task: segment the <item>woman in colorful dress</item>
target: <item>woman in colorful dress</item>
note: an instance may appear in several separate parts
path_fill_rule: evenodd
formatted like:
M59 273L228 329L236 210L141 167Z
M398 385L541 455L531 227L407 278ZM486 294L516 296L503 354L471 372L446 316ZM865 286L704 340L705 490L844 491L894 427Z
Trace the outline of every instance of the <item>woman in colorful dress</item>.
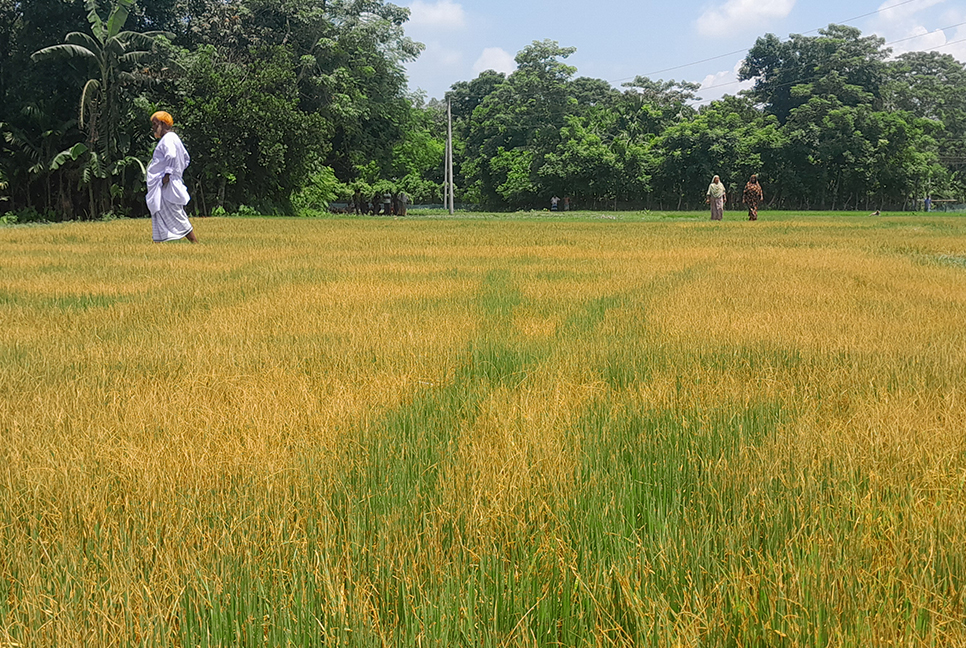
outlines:
M758 212L758 206L763 200L763 194L762 189L757 179L757 176L753 174L743 190L743 202L748 208L749 221L753 221L757 220Z
M721 182L719 176L715 175L708 189L706 201L710 204L711 210L711 220L723 220L723 215L724 203L726 199L726 191L725 187Z

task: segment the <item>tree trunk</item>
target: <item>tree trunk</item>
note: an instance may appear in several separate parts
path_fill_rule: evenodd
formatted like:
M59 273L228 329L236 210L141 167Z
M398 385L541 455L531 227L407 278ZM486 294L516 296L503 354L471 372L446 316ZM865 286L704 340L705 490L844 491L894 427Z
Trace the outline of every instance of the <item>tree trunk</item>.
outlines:
M205 217L209 215L209 213L207 209L204 188L203 184L199 184L198 187L199 198L201 206L201 216Z
M219 184L216 203L216 208L224 209L224 199L226 188L227 183L227 179L223 176L219 178Z

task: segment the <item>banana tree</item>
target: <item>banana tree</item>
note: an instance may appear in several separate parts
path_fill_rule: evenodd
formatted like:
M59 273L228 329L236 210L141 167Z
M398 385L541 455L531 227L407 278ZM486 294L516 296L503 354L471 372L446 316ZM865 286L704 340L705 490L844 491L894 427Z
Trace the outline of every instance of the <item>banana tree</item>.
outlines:
M88 79L81 90L78 124L86 136L86 144L82 153L74 146L58 155L61 162L70 151L70 158L83 164L81 179L88 186L91 216L113 210L112 179L133 163L129 154L132 136L123 130L122 125L132 105L131 93L127 90L145 79L138 71L152 54L155 42L160 36L174 37L168 33L157 31L144 32L124 31L123 27L135 4L135 0L116 0L106 21L97 13L97 0L86 0L90 33L72 32L66 35L64 43L39 50L32 55L32 61L69 60L88 66Z
M53 164L57 151L63 143L63 139L72 131L76 132L77 119L59 120L50 106L43 101L27 103L20 113L24 127L20 128L11 126L4 129L3 138L9 146L9 150L18 160L17 168L27 176L20 179L29 185L35 178L43 181L45 198L44 207L46 212L52 211L53 174L57 167Z

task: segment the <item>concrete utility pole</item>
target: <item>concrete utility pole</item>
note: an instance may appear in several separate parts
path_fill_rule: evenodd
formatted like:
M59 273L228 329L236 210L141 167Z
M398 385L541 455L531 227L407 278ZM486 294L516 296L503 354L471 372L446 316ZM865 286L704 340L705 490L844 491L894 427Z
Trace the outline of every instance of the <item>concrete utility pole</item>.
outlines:
M451 100L447 100L447 119L448 123L446 153L446 169L447 205L450 216L454 214L454 193L452 147L452 125Z

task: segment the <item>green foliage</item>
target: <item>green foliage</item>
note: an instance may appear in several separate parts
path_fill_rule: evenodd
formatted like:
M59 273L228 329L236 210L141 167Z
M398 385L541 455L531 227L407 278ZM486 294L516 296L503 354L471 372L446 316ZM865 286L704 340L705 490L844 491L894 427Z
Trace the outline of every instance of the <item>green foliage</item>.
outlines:
M368 195L380 181L407 192L417 204L442 201L447 105L407 91L404 66L423 50L403 31L410 9L380 0L164 0L136 5L134 0L41 2L0 2L0 173L7 183L5 208L57 213L58 219L105 214L143 214L143 166L153 148L145 118L157 107L171 111L193 159L186 178L201 213L235 212L244 204L261 213L292 213L328 194L345 201L360 185ZM576 76L576 68L564 62L576 51L551 40L535 41L516 54L517 69L509 75L487 70L473 80L456 82L446 96L452 107L457 198L496 209L544 208L553 194L596 208L696 208L713 173L720 174L735 197L750 173L760 174L768 206L794 208L910 207L926 195L966 199L966 68L949 55L919 52L892 58L882 40L846 26L830 25L816 36L760 37L750 49L739 75L756 83L751 91L697 108L698 84L638 76L618 89L604 80ZM332 169L337 183L317 176L321 168Z
M510 206L523 206L535 191L535 186L530 180L533 161L533 153L521 148L514 149L509 151L501 147L497 150L497 154L490 162L490 167L495 177L502 180L495 189Z
M442 173L446 143L444 133L439 132L443 117L439 106L422 108L416 106L410 111L409 122L402 138L393 148L393 173L398 176L432 174L442 181Z
M477 185L486 203L506 202L515 208L542 202L538 195L542 188L534 164L542 165L542 157L560 143L560 130L566 123L566 116L576 102L569 97L568 82L576 69L557 60L570 56L576 49L559 46L554 40L534 41L516 56L518 68L502 82L493 84L497 79L490 74L479 85L485 87L491 84L492 90L463 121L466 154L478 158L473 165L464 169L465 184ZM524 162L529 164L525 172L531 177L524 178Z
M357 165L376 160L383 174L391 173L394 146L405 136L412 105L406 94L406 80L403 64L416 58L423 46L406 37L401 27L409 17L409 9L379 1L351 0L324 4L320 13L313 2L306 1L298 16L312 36L303 43L299 81L303 109L320 114L331 127L331 147L325 160L343 181L352 179L352 170Z
M961 154L966 146L966 67L951 56L934 52L910 52L899 56L890 66L889 81L885 87L886 103L889 108L908 113L918 118L937 121L938 128L930 128L930 134L936 141L935 149L941 166L935 163L922 181L922 196L930 193L956 195L953 187L962 187L966 180L966 158Z
M88 215L119 210L144 212L143 183L133 158L146 161L152 148L145 116L158 107L172 111L193 159L187 180L203 212L221 205L255 204L272 211L289 211L289 199L321 164L334 168L343 180L352 180L355 165L376 161L379 175L396 175L394 152L409 129L411 106L402 65L422 49L402 31L410 10L379 0L269 2L265 0L160 0L137 7L133 0L118 0L109 5L79 0L53 3L31 0L21 3L0 3L0 117L10 135L8 156L0 156L0 165L14 184L17 204L40 204L70 215L81 197L91 204ZM255 119L263 132L242 137L230 131L247 129L247 119ZM51 161L80 141L88 148L83 156L60 155L52 169ZM51 42L46 34L66 34L65 40ZM419 162L423 152L410 149L411 158ZM166 31L167 41L156 40L160 28ZM33 105L36 109L29 117L21 109ZM227 140L221 156L217 139ZM31 55L45 64L29 65Z
M568 117L568 125L561 130L561 141L554 151L547 154L539 174L553 194L573 196L584 203L599 199L612 199L617 196L621 174L617 157L612 148L607 146L601 137L589 128L584 120L577 117Z
M756 79L755 86L748 94L784 123L794 109L807 103L812 97L833 98L845 105L854 106L865 104L881 107L882 86L885 81L887 70L885 61L891 51L884 47L884 39L873 36L863 37L857 28L832 24L819 31L820 36L810 37L794 34L788 41L782 42L771 33L759 39L749 51L738 76L741 80Z
M314 213L328 211L328 205L345 193L344 187L337 179L333 170L329 167L322 167L311 174L307 182L292 198L292 202L297 214L302 215L310 215Z
M55 213L47 211L43 212L28 206L27 208L20 209L4 214L2 218L2 223L7 225L18 224L39 223L56 222L60 220Z
M442 188L444 180L444 159L446 143L445 134L445 109L439 102L426 106L415 105L411 108L405 134L393 149L393 162L390 174L396 181L397 190L405 191L414 203L436 203L442 201ZM366 167L366 172L360 176L372 181L380 175L377 165L373 162Z
M64 60L79 64L87 69L87 77L80 94L78 125L85 131L87 147L80 152L75 145L71 150L70 159L80 163L80 180L89 190L89 216L113 211L115 194L110 191L129 163L132 144L132 132L125 128L133 105L133 98L128 88L142 81L138 68L151 56L156 39L165 33L155 31L142 33L123 30L135 0L115 0L108 17L104 19L99 14L96 0L86 0L88 32L69 32L64 43L37 50L31 57L36 62ZM49 163L50 170L56 170L66 159L61 153Z
M242 204L255 202L267 208L267 213L277 209L288 211L287 204L293 193L299 191L309 180L312 166L321 156L325 144L320 136L325 126L320 116L300 111L297 83L290 50L279 45L247 52L246 60L236 61L220 53L212 46L205 46L180 58L185 72L180 84L186 93L182 128L186 145L192 156L192 173L199 178L201 195L209 208L224 207L230 210ZM259 60L257 67L249 65L248 60Z
M669 113L691 112L689 106L691 102L697 99L696 91L700 88L700 84L687 82L667 81L655 81L643 76L637 76L633 81L624 83L622 87L628 88L632 94L637 96L642 103Z
M961 63L936 55L906 56L890 63L881 38L864 36L855 28L831 25L816 37L794 36L784 43L771 34L757 40L745 62L740 75L757 80L754 88L741 97L728 97L695 110L697 84L637 77L620 92L597 80L571 77L575 70L559 61L573 52L550 41L536 42L518 54L518 70L506 77L489 71L473 81L455 84L447 97L453 102L457 183L464 195L495 208L511 209L545 205L552 194L574 196L581 205L622 205L688 208L699 206L712 175L720 174L736 200L750 174L758 174L766 188L766 201L773 206L848 209L876 207L911 208L923 196L940 188L955 195L963 194L966 159L955 153L966 143L966 74Z

